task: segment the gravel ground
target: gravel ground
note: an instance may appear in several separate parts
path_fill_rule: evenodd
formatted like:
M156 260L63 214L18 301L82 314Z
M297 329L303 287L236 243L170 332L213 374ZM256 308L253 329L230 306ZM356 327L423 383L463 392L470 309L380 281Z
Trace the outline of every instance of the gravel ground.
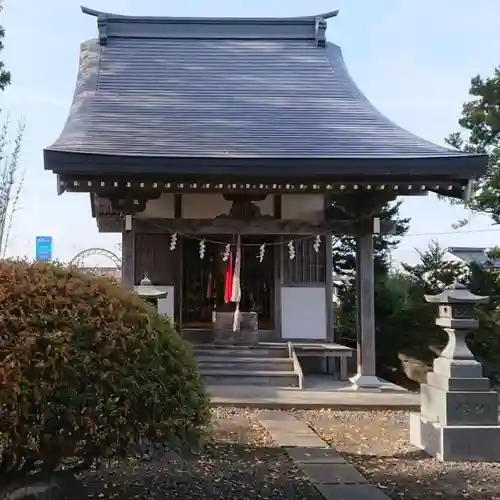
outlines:
M304 479L285 454L270 438L267 432L255 419L255 412L242 409L215 408L213 414L211 436L199 454L180 457L174 454L166 455L154 459L130 461L109 468L87 473L82 478L88 498L94 499L99 498L120 500L191 499L213 500L234 499L273 499L322 500L321 494Z
M409 413L401 411L356 412L323 410L317 411L304 411L299 410L291 412L294 416L307 423L324 439L362 472L369 481L378 486L393 500L429 500L433 499L450 500L466 499L471 500L500 500L500 463L442 463L428 456L409 443Z

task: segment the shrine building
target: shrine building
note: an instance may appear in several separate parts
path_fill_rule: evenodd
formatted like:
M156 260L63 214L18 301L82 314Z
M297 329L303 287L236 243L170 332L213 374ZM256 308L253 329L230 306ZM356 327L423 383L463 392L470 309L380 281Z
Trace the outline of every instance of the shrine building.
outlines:
M121 16L82 8L84 13L97 18L98 36L81 44L79 71L72 106L60 137L44 151L44 166L56 175L58 193L87 192L99 231L122 234L122 284L137 286L147 273L153 285L169 292L159 304L161 312L169 315L186 335L210 338L217 313L255 313L258 341L332 342L332 238L347 234L357 238L357 262L359 339L357 386L376 387L373 252L373 233L394 231L390 221L379 220L381 207L399 196L421 196L430 192L459 199L467 195L472 180L485 172L487 157L436 145L401 128L376 110L349 75L340 47L326 39L327 19L333 24L337 12L294 18L182 18ZM238 304L227 297L228 263L238 260Z

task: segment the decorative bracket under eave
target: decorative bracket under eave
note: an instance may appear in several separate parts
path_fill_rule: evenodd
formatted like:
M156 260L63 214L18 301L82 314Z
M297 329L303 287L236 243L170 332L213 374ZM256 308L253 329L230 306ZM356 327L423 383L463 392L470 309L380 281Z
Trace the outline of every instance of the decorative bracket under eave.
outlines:
M327 23L325 19L321 17L317 17L315 23L315 41L317 46L322 47L326 46L326 35Z
M326 46L326 36L327 24L326 19L336 17L340 10L336 10L328 13L316 16L315 21L315 37L316 45L320 47Z
M465 203L469 203L471 200L477 188L478 182L474 179L469 179L464 191L463 190L462 198Z
M106 45L108 40L108 20L106 14L99 14L97 18L97 24L98 28L99 40L100 45Z
M66 190L66 182L61 180L60 175L61 174L57 174L56 176L57 182L57 193L59 196L63 194Z
M127 212L124 216L124 230L128 232L132 231L133 225L133 223L132 214L128 213Z

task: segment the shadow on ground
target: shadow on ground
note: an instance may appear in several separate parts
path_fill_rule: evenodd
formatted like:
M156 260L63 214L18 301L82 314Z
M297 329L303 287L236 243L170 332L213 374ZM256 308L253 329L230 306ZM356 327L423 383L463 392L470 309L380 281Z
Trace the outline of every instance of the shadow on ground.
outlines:
M345 459L351 463L372 483L378 486L391 498L395 500L426 500L437 497L441 500L487 500L500 499L500 464L462 463L442 463L418 450L405 453L384 456L365 454L342 453ZM491 468L496 468L497 476L491 481Z
M119 500L190 499L216 500L229 499L299 499L318 500L323 499L315 488L307 482L282 450L278 448L257 447L243 444L209 443L204 448L201 453L178 456L167 454L153 458L136 460L119 463L107 468L102 467L97 471L87 472L80 477L88 498L102 498Z

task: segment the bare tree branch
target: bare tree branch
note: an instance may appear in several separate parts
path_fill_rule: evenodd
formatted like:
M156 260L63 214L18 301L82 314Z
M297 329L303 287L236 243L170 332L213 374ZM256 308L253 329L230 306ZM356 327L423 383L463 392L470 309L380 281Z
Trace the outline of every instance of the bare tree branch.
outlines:
M4 258L8 248L14 215L18 209L24 181L24 171L21 175L19 174L22 143L25 127L24 121L19 123L14 140L10 142L8 137L9 127L9 122L7 119L0 130L0 257Z

